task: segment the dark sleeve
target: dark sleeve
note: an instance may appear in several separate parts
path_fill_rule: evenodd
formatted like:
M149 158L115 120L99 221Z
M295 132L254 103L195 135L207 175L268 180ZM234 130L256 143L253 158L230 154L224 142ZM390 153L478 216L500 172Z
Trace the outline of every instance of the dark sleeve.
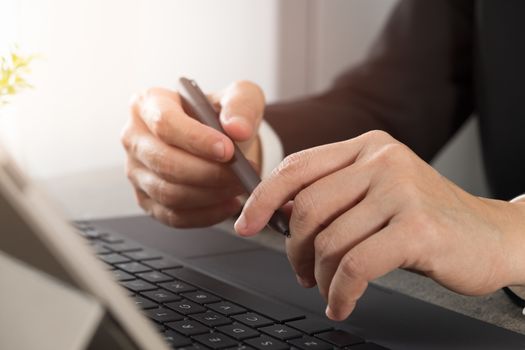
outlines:
M402 0L397 5L365 60L338 78L332 88L323 94L295 101L275 104L268 106L265 116L280 136L287 154L318 145L348 139L373 129L384 129L424 158L429 161L472 112L472 19L473 5L471 0Z

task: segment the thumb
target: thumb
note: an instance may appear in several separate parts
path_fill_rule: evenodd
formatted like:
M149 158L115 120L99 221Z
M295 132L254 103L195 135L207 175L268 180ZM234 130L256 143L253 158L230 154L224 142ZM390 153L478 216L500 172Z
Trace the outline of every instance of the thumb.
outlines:
M265 101L264 95L262 91L256 84L246 81L239 81L232 84L224 90L219 102L221 107L220 118L222 126L229 137L236 142L245 142L249 143L254 140L264 113Z

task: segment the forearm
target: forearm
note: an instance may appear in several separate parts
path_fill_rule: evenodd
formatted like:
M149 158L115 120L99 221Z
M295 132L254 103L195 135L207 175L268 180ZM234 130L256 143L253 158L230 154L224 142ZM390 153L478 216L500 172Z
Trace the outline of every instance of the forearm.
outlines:
M307 148L348 139L374 129L389 129L384 121L374 118L372 114L352 103L347 94L331 91L326 94L290 102L274 104L266 108L265 118L276 131L282 142L285 154L290 154Z

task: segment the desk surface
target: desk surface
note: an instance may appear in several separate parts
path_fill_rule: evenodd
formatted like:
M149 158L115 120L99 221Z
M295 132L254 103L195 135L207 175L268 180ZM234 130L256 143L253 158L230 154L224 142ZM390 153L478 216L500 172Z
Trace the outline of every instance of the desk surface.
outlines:
M65 212L68 217L78 219L98 218L142 214L141 209L136 205L132 190L124 174L123 167L112 167L38 181ZM511 303L502 291L482 297L469 297L459 295L444 288L427 278L402 270L396 270L377 280L374 283L484 321L521 333L525 335L525 316L521 315L521 310ZM253 239L270 248L283 251L284 246L282 236L271 232L265 232ZM232 222L228 221L218 225L232 231Z

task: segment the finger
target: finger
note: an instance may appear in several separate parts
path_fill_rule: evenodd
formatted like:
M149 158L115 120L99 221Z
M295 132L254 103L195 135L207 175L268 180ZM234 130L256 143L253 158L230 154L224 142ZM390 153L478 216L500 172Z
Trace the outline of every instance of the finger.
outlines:
M134 105L134 114L140 116L151 132L167 144L180 148L197 156L211 160L222 161L226 161L230 159L233 154L234 148L232 141L225 135L209 127L190 117L183 109L181 105L180 97L176 92L158 88L148 90Z
M244 236L255 234L265 226L275 210L294 197L297 192L319 179L345 167L353 163L359 154L361 144L353 139L352 140L325 145L313 148L288 156L270 176L259 184L248 199L241 215L235 225L236 232Z
M151 171L140 165L134 160L129 161L134 165L129 165L134 168L129 174L130 181L138 188L144 191L147 195L158 203L170 209L193 209L215 205L222 203L243 193L244 191L240 185L228 187L214 188L205 188L188 185L174 184L166 181L155 174Z
M362 242L350 251L343 257L330 285L326 315L333 320L343 320L347 318L355 307L357 301L363 294L369 282L399 267L411 267L416 256L409 241L403 239L403 226L399 224L391 224Z
M211 95L212 102L217 102L221 105L220 120L225 131L231 138L237 142L246 141L252 139L255 135L263 115L265 104L265 98L261 89L254 83L247 81L238 81L231 85L219 95Z
M128 152L135 158L159 176L168 182L182 184L206 187L229 187L238 185L239 181L227 165L200 158L180 149L168 145L152 135L146 128L138 124L133 127L133 131L127 134L123 142Z
M351 209L340 216L335 220L324 230L316 236L315 243L315 263L314 272L315 280L319 288L320 294L327 300L330 284L337 269L344 255L364 240L383 229L397 212L397 206L395 202L384 199L381 195L380 191L371 190L364 199Z
M287 254L293 268L302 284L306 286L312 286L316 284L316 279L314 273L314 264L317 260L315 257L314 240L317 244L316 236L320 231L333 233L328 226L333 220L357 204L362 199L369 187L371 170L368 166L356 164L340 170L316 181L308 187L298 193L294 200L293 210L290 221L290 228L293 233L290 239L286 240ZM323 244L322 249L326 250L329 246Z
M168 226L179 228L185 228L206 227L220 222L236 214L242 208L239 199L233 198L217 205L203 208L186 210L179 210L175 211L165 207L156 202L141 191L137 191L137 196L139 201L139 205L150 215Z

